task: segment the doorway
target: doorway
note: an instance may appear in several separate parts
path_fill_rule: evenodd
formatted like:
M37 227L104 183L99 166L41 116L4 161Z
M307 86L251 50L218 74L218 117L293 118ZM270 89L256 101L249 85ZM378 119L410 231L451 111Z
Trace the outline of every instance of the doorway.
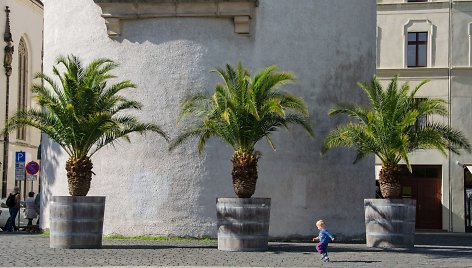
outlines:
M412 173L409 172L406 166L402 166L402 171L400 179L402 190L402 197L415 199L417 201L416 210L416 229L442 229L442 207L441 200L442 196L441 187L441 176L442 170L441 166L435 165L414 165L412 168Z
M472 175L468 168L464 168L464 187L465 217L465 231L468 232L472 232Z

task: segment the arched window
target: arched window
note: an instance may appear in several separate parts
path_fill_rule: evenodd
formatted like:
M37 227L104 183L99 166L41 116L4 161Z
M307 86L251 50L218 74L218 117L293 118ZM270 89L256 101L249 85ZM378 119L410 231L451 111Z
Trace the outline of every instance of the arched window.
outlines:
M17 111L25 111L27 108L27 100L28 78L28 52L25 40L21 38L19 43L18 54L18 94ZM17 130L17 139L22 140L26 140L26 128L24 127Z

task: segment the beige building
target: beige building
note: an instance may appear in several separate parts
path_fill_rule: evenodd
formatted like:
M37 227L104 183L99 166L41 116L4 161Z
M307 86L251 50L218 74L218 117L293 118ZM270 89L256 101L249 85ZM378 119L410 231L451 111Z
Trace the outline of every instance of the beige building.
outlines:
M3 45L1 50L4 67L0 73L0 129L4 127L5 119L16 111L22 109L26 109L35 104L32 99L31 86L34 74L42 71L42 44L43 22L43 5L41 1L35 0L3 0L0 4L0 28L4 37ZM24 152L25 163L32 161L37 161L37 153L40 140L40 132L31 128L25 128L10 133L7 137L1 136L0 150L1 174L1 197L3 198L12 190L15 185L21 185L21 193L32 191L39 192L39 180L30 177L25 181L17 181L15 173L16 161L16 152ZM13 54L7 52L13 49Z
M385 81L398 74L402 81L407 81L414 85L425 79L432 80L419 92L419 96L441 98L449 102L449 118L426 118L426 120L443 120L453 127L462 131L472 141L472 77L472 1L450 0L378 0L377 47L377 73L380 79ZM457 232L471 231L471 213L472 175L466 167L472 164L472 155L465 153L458 155L449 152L447 159L436 151L421 151L411 155L411 161L414 165L412 174L406 172L402 181L403 196L417 198L417 229L433 229ZM377 159L377 174L381 164Z

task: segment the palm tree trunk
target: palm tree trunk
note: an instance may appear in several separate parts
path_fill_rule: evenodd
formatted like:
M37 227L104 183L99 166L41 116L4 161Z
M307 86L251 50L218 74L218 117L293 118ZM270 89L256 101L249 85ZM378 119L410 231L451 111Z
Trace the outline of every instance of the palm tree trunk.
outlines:
M86 196L90 188L90 184L92 177L92 171L93 165L91 161L88 157L83 157L79 159L70 156L66 164L67 177L68 181L69 194L72 196Z
M233 154L232 161L233 165L232 176L234 190L236 194L239 198L250 198L254 193L256 188L256 184L258 176L257 171L257 163L260 156L260 152L249 153L237 151Z
M399 178L401 170L399 165L392 165L390 166L383 166L379 174L379 179L380 189L383 197L389 199L401 198L401 187Z

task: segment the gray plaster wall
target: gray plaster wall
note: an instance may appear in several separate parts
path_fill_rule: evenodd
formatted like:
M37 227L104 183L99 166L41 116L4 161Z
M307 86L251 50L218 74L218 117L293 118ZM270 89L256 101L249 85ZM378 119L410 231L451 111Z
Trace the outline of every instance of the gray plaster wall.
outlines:
M374 160L371 156L353 166L354 152L342 149L330 151L324 158L320 156L320 145L328 130L345 119L327 117L327 111L332 105L340 101L363 102L365 98L355 82L369 79L375 71L376 0L261 0L257 8L251 36L237 35L232 20L221 18L168 18L125 21L122 26L122 36L115 40L108 38L100 8L91 0L45 0L44 69L49 73L57 55L74 53L87 62L98 57L109 57L121 65L114 73L121 79L129 79L138 85L138 89L127 91L127 96L143 103L145 108L138 114L142 120L159 124L174 138L183 126L176 126L179 102L189 92L212 89L218 77L208 71L228 63L235 65L240 61L254 72L273 63L281 70L296 72L298 82L286 88L307 100L316 134L315 139L310 139L301 128L280 131L272 136L278 151L273 152L263 140L256 147L264 154L259 163L259 178L255 197L272 197L270 236L280 238L309 237L317 232L313 221L322 218L327 221L329 229L340 237L351 238L363 238L364 230L363 198L374 197ZM104 229L104 234L141 235L216 236L216 219L215 198L220 197L235 197L231 182L231 148L217 140L211 140L200 157L194 139L172 152L168 152L166 141L151 133L144 137L133 135L131 144L121 142L114 148L105 149L93 157L95 174L89 195L103 195L107 196ZM52 195L68 195L64 168L67 157L56 145L46 138L44 142L43 191L43 207L42 228L49 228L47 199Z

